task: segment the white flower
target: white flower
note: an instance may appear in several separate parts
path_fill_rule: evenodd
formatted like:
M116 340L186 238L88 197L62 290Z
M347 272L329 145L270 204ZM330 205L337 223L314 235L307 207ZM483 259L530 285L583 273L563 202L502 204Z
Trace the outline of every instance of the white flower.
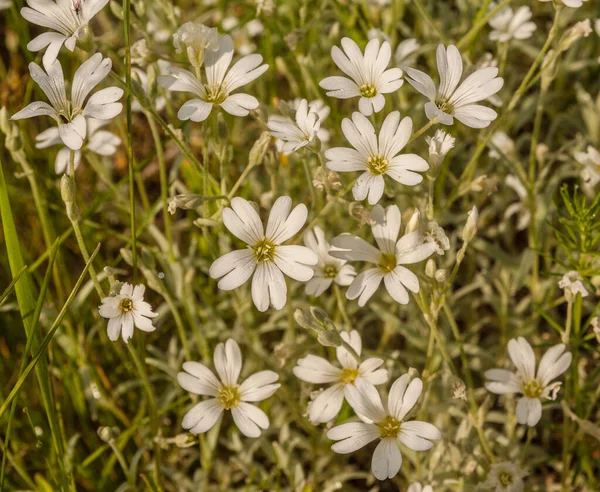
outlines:
M82 150L87 150L101 156L107 156L114 155L118 147L121 143L121 139L109 131L99 130L109 122L92 119L87 119L87 131L86 142L82 149L74 151L74 169L76 170L80 163ZM37 135L36 140L36 148L41 149L56 145L63 143L60 137L58 127L52 127ZM55 173L60 174L65 173L70 174L69 166L70 162L70 149L66 147L62 147L58 152L55 159Z
M437 130L433 137L426 137L426 141L429 145L428 152L432 166L438 166L443 160L450 150L454 147L456 139L449 134L442 130Z
M582 165L581 176L583 182L589 187L595 187L600 181L600 152L592 146L588 146L587 152L575 152L574 156L578 163Z
M34 52L47 48L42 60L44 67L48 68L54 63L63 44L72 52L78 40L92 18L107 4L109 0L59 0L55 1L49 0L27 0L28 7L21 8L21 14L25 19L34 24L52 29L57 32L46 32L39 35L28 43L27 48Z
M279 377L275 372L267 370L253 374L239 385L238 381L242 366L242 355L238 345L233 339L228 339L225 344L218 344L214 352L214 364L219 380L211 370L201 363L188 361L183 363L183 372L178 372L177 379L180 386L191 393L211 397L193 406L183 418L182 427L194 434L205 433L214 426L224 410L230 410L236 426L245 436L255 438L261 435L261 429L269 428L269 419L261 409L248 402L259 402L273 395L280 385L275 383Z
M150 85L151 81L149 78L149 73L156 74L156 70L152 68L146 71L136 67L132 67L132 77L138 82L153 105L155 110L158 112L162 111L166 105L166 98L163 96L155 94L153 89L155 89L154 84ZM167 62L163 60L157 60L158 75L167 73L171 65ZM141 112L143 111L143 107L137 99L132 100L132 111Z
M535 23L531 22L532 13L530 8L526 6L521 7L514 11L508 5L502 9L489 20L489 24L493 29L489 36L490 40L495 41L506 42L512 39L522 40L530 38L536 29Z
M0 10L3 10L11 8L12 2L11 0L0 0Z
M323 230L316 225L313 230L307 230L304 234L304 244L313 251L315 252L318 258L318 263L313 267L315 276L306 283L305 291L309 295L319 296L329 288L333 282L341 286L346 286L350 285L356 273L355 269L345 261L331 256L329 252L332 248L326 239Z
M485 372L485 377L491 381L484 384L491 393L502 394L510 394L519 393L524 395L518 401L516 409L517 422L530 426L534 426L540 421L542 410L541 398L552 399L553 393L561 383L550 383L566 371L570 365L572 358L571 353L565 351L565 345L561 343L554 346L547 350L541 360L536 374L536 358L533 350L529 343L522 337L511 339L508 344L508 353L513 363L517 369L516 373L503 369L493 369Z
M302 99L295 114L295 123L282 116L271 116L268 121L268 125L271 135L283 141L284 143L281 148L281 152L285 153L295 151L311 143L319 132L320 126L320 120L318 114L309 107L307 99Z
M595 334L597 342L600 344L600 317L596 316L591 320L590 325L594 334Z
M380 29L376 28L370 28L367 33L367 37L369 40L373 39L377 39L381 42L387 42L391 44L391 40L390 36Z
M189 71L175 67L168 68L170 75L162 75L158 77L158 83L166 89L173 91L190 92L199 97L184 103L177 114L180 120L204 121L209 115L214 105L220 106L225 111L235 116L247 116L250 110L256 109L259 105L258 99L248 94L230 94L235 90L249 83L257 78L267 70L268 65L262 65L262 56L255 54L244 57L237 62L228 70L233 57L233 42L229 34L221 37L219 51L211 51L206 54L204 68L207 80L205 84Z
M514 215L518 215L517 230L523 230L528 227L531 219L531 213L527 204L528 198L528 193L525 187L517 177L512 175L508 175L505 180L505 184L514 190L518 196L519 200L518 202L514 203L507 207L504 213L504 218L507 220Z
M102 305L98 307L100 316L109 319L108 326L108 336L111 341L116 341L121 333L125 344L133 335L134 326L139 329L146 332L153 332L155 329L150 318L158 317L158 314L152 311L150 304L144 301L145 286L141 284L134 287L132 284L124 283L118 295L106 297L101 300Z
M564 290L564 293L567 300L573 301L577 294L581 294L582 297L587 297L589 294L585 288L582 279L581 275L576 271L569 271L564 274L558 284L559 287Z
M277 311L285 306L287 299L287 288L283 274L299 281L306 282L313 277L314 271L310 266L318 264L318 256L306 246L281 244L295 235L304 225L308 213L305 205L299 204L291 211L292 199L286 196L277 199L271 210L265 234L259 215L249 202L242 198L237 197L231 200L231 208L227 207L223 211L223 223L229 231L248 245L246 249L234 251L226 254L214 261L208 272L213 279L221 278L217 286L223 290L232 290L240 286L253 276L251 292L254 304L261 313L267 310L270 302Z
M319 123L321 126L315 136L323 143L328 142L330 138L330 134L328 130L322 127L323 122L327 119L331 111L330 107L326 105L321 99L317 99L308 103L309 111L316 112L319 118ZM298 109L303 100L304 99L296 98L288 102L289 107L294 110Z
M428 171L429 166L425 160L416 154L406 154L398 155L408 142L412 133L412 118L406 117L401 120L399 111L394 111L385 118L378 136L371 122L362 113L354 112L351 120L347 118L342 121L342 130L346 138L354 148L346 148L338 147L327 150L324 155L328 160L326 165L328 169L340 172L362 171L353 188L353 195L356 200L361 201L368 197L368 203L374 205L382 198L384 190L384 174L402 184L412 186L421 182L423 178L418 172Z
M419 231L406 234L398 240L401 223L401 216L399 208L395 205L388 206L385 210L379 204L372 209L371 218L375 223L371 228L379 249L376 248L361 238L348 234L343 234L334 238L332 242L334 246L341 249L329 251L331 255L337 258L353 261L365 261L377 265L359 274L353 281L347 292L346 297L351 300L358 298L358 303L362 308L376 291L383 279L387 291L396 302L406 304L410 301L407 289L415 293L419 292L419 282L417 276L403 265L413 264L427 258L433 254L435 247L430 243L424 243Z
M433 492L433 489L431 485L421 485L421 483L417 482L411 484L408 488L406 492Z
M355 385L359 381L367 381L375 385L386 383L388 379L387 370L383 368L377 369L385 362L379 358L367 358L359 364L351 354L344 347L336 347L336 355L341 369L335 366L325 359L314 355L308 355L304 358L298 360L297 366L293 368L294 375L303 381L315 384L332 384L327 389L323 391L310 403L308 411L309 419L313 424L328 422L337 416L342 406L348 387ZM358 332L354 330L349 333L342 331L341 336L360 356L362 348L362 341Z
M574 8L578 8L584 5L582 4L588 0L559 0L557 1L562 1L563 4L569 7ZM552 0L540 0L538 1L545 2L554 1Z
M344 99L359 97L359 111L367 116L382 110L385 104L385 99L383 95L398 90L403 84L401 69L397 68L386 70L391 57L391 48L388 42L380 43L379 39L373 39L368 42L363 55L358 46L352 39L346 37L341 40L343 51L335 45L332 49L331 53L336 66L351 78L339 76L327 77L320 82L320 86L328 91L328 96Z
M60 63L56 61L47 69L47 73L35 63L29 63L29 69L33 80L39 85L50 101L51 105L44 102L33 102L11 117L12 121L27 118L46 115L54 119L58 124L59 135L64 144L72 150L78 150L82 147L87 131L86 119L110 120L122 111L122 104L117 101L123 96L123 90L117 87L110 87L100 90L87 99L88 94L110 73L112 64L110 58L103 58L101 54L97 53L84 62L77 70L74 76L71 91L71 98L67 99L64 76Z
M420 45L415 38L410 38L401 42L397 47L394 56L394 60L397 66L404 70L407 66L413 64L416 58L414 54L420 47Z
M492 109L475 103L482 101L497 93L502 87L504 82L502 78L497 77L498 71L497 67L489 67L477 70L469 76L459 85L463 72L463 66L460 53L456 47L451 45L446 49L443 45L439 45L437 51L437 65L441 83L437 89L432 79L426 74L416 69L406 68L408 76L407 81L418 91L430 99L425 105L426 116L431 119L435 118L444 125L452 125L455 118L471 128L485 128L497 117L497 113Z
M434 248L435 253L439 255L444 255L446 251L450 249L450 242L443 228L439 226L436 222L429 222L427 226L427 231L425 234L424 238L426 242L431 243Z
M219 34L217 28L210 28L200 23L191 22L187 22L180 27L173 35L173 45L178 53L185 51L190 62L194 67L198 67L202 65L204 61L206 52L213 52L218 50L220 45Z
M523 471L517 463L509 462L503 462L501 463L492 464L486 480L480 486L487 489L494 489L495 492L522 492L524 488L523 478L528 474Z
M402 462L402 456L398 447L399 443L415 451L429 450L434 444L430 441L442 438L440 432L434 425L420 421L404 421L406 415L412 410L422 391L422 382L418 377L410 381L410 375L405 374L394 382L389 392L386 406L383 405L382 400L375 386L365 381L357 381L354 386L347 386L347 399L361 421L342 424L331 429L327 434L328 438L337 441L332 447L333 452L344 454L356 451L376 439L381 439L374 452L371 464L372 472L377 479L382 480L393 477L399 472Z
M502 153L510 156L512 154L515 152L515 145L513 140L504 132L498 131L493 134L490 140L490 143L492 148L489 152L490 158L495 159L499 159L501 156L498 150Z

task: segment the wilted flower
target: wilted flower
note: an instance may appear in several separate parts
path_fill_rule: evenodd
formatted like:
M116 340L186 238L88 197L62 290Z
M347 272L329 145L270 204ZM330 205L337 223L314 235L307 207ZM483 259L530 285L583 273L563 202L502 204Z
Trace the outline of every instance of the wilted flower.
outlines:
M250 110L256 109L259 105L258 99L248 94L230 94L235 90L249 83L257 78L267 70L268 65L262 63L262 56L255 54L243 57L228 70L233 57L233 42L230 36L226 35L221 37L218 51L211 51L206 54L204 68L206 75L206 83L201 82L193 73L180 68L168 67L169 75L162 75L158 77L158 83L167 90L193 93L199 97L184 103L177 113L180 120L190 120L196 122L204 121L210 114L214 105L220 106L223 110L235 116L247 116Z
M374 205L380 200L384 192L384 174L402 184L412 186L421 182L424 178L417 172L423 172L429 169L427 162L416 154L398 154L405 147L412 133L412 121L408 116L401 120L399 111L394 111L387 116L382 125L378 137L371 122L362 113L354 112L351 120L347 118L342 121L342 131L353 148L346 148L338 147L327 150L325 156L328 160L326 165L328 169L340 172L351 172L358 171L362 172L353 187L353 195L355 199L361 201L368 197L369 204Z
M121 333L123 340L126 344L133 335L134 327L146 332L153 332L155 329L150 318L154 318L159 315L152 311L151 305L144 300L145 286L141 284L134 287L132 284L124 283L117 295L104 298L101 301L102 305L98 308L100 316L109 319L108 326L108 336L111 341L117 341Z
M110 120L119 114L122 110L122 104L117 101L123 96L123 90L117 87L109 87L96 92L86 101L88 95L110 72L112 64L111 60L98 53L91 57L80 66L75 73L71 90L71 98L67 99L64 76L60 63L56 61L47 69L47 73L35 63L30 63L29 68L33 80L37 82L50 101L51 105L44 102L33 102L11 117L12 121L27 118L46 115L54 119L58 124L59 135L63 143L72 150L79 150L82 146L87 133L87 126L86 119Z
M224 410L229 410L238 429L247 437L255 438L261 436L261 429L269 428L269 419L261 409L249 403L262 401L274 394L281 384L273 384L280 378L275 372L267 370L253 374L239 385L238 381L242 367L242 356L238 344L232 339L228 339L225 344L218 344L214 352L214 364L219 380L211 370L201 363L188 361L183 363L183 372L178 372L177 381L182 388L194 394L212 397L198 403L187 412L182 421L182 427L194 434L205 433L213 427Z
M379 39L372 39L366 46L364 56L356 43L351 39L346 37L341 40L343 51L335 45L331 50L332 57L337 67L351 78L338 76L328 77L320 81L320 86L328 91L328 96L344 99L359 97L359 109L362 114L369 116L382 110L385 104L385 99L383 95L398 90L403 83L402 76L402 70L398 68L387 69L391 56L391 48L388 42L380 43Z
M493 464L492 464L488 473L486 481L481 484L480 486L485 489L494 489L495 492L522 492L524 487L523 478L528 474L523 471L517 463L509 462L502 462Z
M521 7L514 11L508 6L503 8L489 20L489 24L493 29L489 35L490 40L495 41L506 42L512 39L523 40L531 37L536 28L535 23L531 22L532 14L531 9L526 6Z
M559 51L565 51L570 48L573 44L583 37L587 37L593 32L590 19L586 19L576 23L567 31L563 35L560 40L559 45Z
M442 130L437 130L433 137L426 137L426 141L429 146L428 152L429 154L429 161L432 167L436 167L440 165L447 154L454 146L456 139L449 134Z
M81 150L74 151L74 169L77 169L81 161L82 150L87 150L101 156L109 156L114 155L118 147L121 143L121 139L116 135L110 132L99 129L108 124L108 121L104 121L93 119L86 119L87 131L86 140ZM42 149L63 143L57 127L52 127L37 135L36 140L36 148ZM70 162L70 154L71 150L66 147L62 147L58 152L55 159L55 173L60 174L65 173L70 174L69 166Z
M536 373L536 357L530 344L522 336L516 339L511 339L508 344L508 351L510 358L517 369L516 373L503 369L492 369L485 372L485 377L491 381L484 384L490 392L498 394L509 394L518 393L524 395L517 401L516 414L519 423L534 426L539 422L542 412L541 398L552 399L556 396L555 391L560 382L551 384L553 380L565 372L571 364L572 357L570 352L565 352L565 344L558 344L547 350L541 360Z
M345 261L331 256L329 252L332 248L326 239L323 231L320 227L316 226L311 230L304 231L304 244L318 255L318 263L313 267L314 271L314 276L306 283L305 290L308 295L319 296L329 288L333 282L341 286L346 286L350 285L356 273L355 269Z
M564 274L558 284L559 287L564 290L565 297L570 301L573 301L577 295L577 294L581 294L582 297L587 297L589 294L587 290L586 290L582 281L583 280L580 274L576 271L569 271Z
M419 421L406 421L405 419L416 403L422 391L422 382L418 377L410 381L410 374L405 374L394 382L389 392L385 407L375 386L366 381L356 381L355 385L347 385L347 399L361 421L342 424L333 428L327 433L327 437L338 442L332 445L332 450L337 453L344 454L350 453L362 448L374 440L380 440L374 452L371 464L373 474L379 480L393 478L399 472L402 462L402 456L398 447L399 443L415 451L426 451L434 445L431 441L441 439L440 431L430 423Z
M497 113L492 109L475 103L482 101L497 93L503 86L504 81L501 77L497 77L499 70L495 67L489 67L477 70L463 81L459 86L463 71L463 65L460 53L456 47L451 45L446 49L443 45L439 45L437 52L437 63L440 79L440 83L437 89L432 79L425 73L415 69L407 68L407 81L419 92L429 98L429 102L425 104L425 111L428 118L435 119L445 125L452 125L455 118L471 128L485 128L497 117Z
M377 369L385 362L379 358L368 358L360 363L343 347L336 347L336 354L341 370L322 357L310 355L298 360L298 365L293 368L294 375L303 381L315 384L332 384L328 388L320 393L309 405L308 411L309 419L313 424L328 422L337 416L341 408L349 386L354 386L358 381L365 380L375 385L384 384L388 379L387 369ZM354 330L349 333L345 332L340 333L343 340L349 344L356 352L360 356L362 349L362 341L358 332Z
M219 34L217 28L210 28L200 23L191 22L187 22L180 27L173 35L173 45L178 53L185 51L192 66L196 67L200 67L204 62L206 52L214 52L219 50Z
M429 222L427 228L424 238L426 242L431 244L435 249L435 253L439 255L444 255L445 251L450 250L450 242L443 228L439 226L436 222Z
M266 311L271 303L276 310L282 309L287 301L287 288L283 273L294 279L305 282L311 279L315 271L310 267L318 263L318 256L306 246L282 244L296 234L305 223L308 211L305 205L299 204L291 211L292 199L285 196L277 199L271 210L265 234L263 225L257 212L247 200L237 197L231 200L231 206L224 209L222 214L225 227L232 233L247 244L247 248L228 253L215 260L210 268L209 273L213 279L220 279L217 286L223 290L232 290L242 285L253 275L251 294L255 305L259 311Z
M401 304L406 304L410 301L407 289L415 293L419 292L419 284L418 277L403 265L413 264L422 261L433 254L435 247L430 243L424 242L419 232L411 232L398 239L401 223L401 216L399 208L395 205L390 206L385 209L379 205L373 208L371 218L376 222L371 228L379 249L368 243L362 238L348 234L343 234L333 239L332 244L340 250L333 250L329 252L334 257L352 261L365 261L377 265L359 274L353 281L347 292L346 297L351 300L358 298L358 303L362 308L376 291L383 280L387 291L395 301Z
M28 7L21 8L21 14L25 19L34 24L52 29L58 32L46 32L39 35L28 43L27 48L35 52L47 48L43 56L42 61L45 68L49 69L56 60L61 48L64 44L70 52L74 51L76 43L92 18L107 4L110 0L82 0L78 1L64 0L53 1L49 0L27 0Z
M600 152L592 146L588 146L586 152L575 152L574 156L578 163L582 165L583 167L580 174L583 182L589 187L593 187L600 182Z

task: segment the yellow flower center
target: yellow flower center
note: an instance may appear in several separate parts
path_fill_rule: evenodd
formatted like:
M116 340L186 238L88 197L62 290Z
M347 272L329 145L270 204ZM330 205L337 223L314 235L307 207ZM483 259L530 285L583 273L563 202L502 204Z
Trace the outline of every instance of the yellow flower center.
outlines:
M264 238L252 247L255 257L258 262L273 261L275 253L275 246L272 242L265 238Z
M374 97L377 93L376 87L372 84L370 83L366 83L362 85L359 87L361 96L369 98Z
M382 254L379 261L378 265L381 269L387 273L391 272L396 268L397 264L396 254Z
M379 428L380 432L380 436L382 439L396 437L400 431L401 427L401 422L395 418L391 416L387 416L385 419L377 424Z
M327 278L334 278L337 276L338 272L337 268L333 265L326 265L324 269L324 276Z
M540 383L536 380L531 380L524 385L524 389L523 391L526 397L531 398L539 398L543 392L543 388Z
M454 111L454 106L447 100L436 100L436 106L443 112L448 114L452 114Z
M344 384L354 384L354 382L359 375L359 373L358 369L346 368L342 370L342 373L340 379L343 385Z
M215 104L219 104L223 102L227 97L227 93L222 89L220 85L212 84L213 85L205 84L204 86L206 93L205 100Z
M389 160L382 156L378 155L376 156L370 156L367 161L367 165L369 170L371 174L375 175L379 175L384 174L387 170L389 166Z
M119 306L120 310L125 313L129 312L133 310L133 303L132 299L128 298L125 298L120 301Z
M223 386L218 390L217 395L217 399L225 410L229 410L234 407L237 406L241 399L240 393L239 392L237 384L236 386Z
M504 488L506 488L513 484L513 475L507 472L501 472L498 477L498 480L503 487Z

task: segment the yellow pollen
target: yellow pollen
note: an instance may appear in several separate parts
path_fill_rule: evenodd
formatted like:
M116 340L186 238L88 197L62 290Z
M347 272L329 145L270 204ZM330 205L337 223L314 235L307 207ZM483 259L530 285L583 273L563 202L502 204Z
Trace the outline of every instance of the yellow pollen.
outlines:
M396 268L397 264L396 254L382 254L379 261L378 266L387 273L391 272Z
M225 410L229 410L234 407L237 406L241 399L239 391L237 385L235 386L224 386L219 389L217 393L217 398Z
M389 160L382 156L378 155L376 156L370 156L367 161L367 165L369 170L371 174L375 175L379 175L383 174L387 171L389 164Z
M359 375L359 371L356 369L349 368L345 368L342 372L340 379L341 383L344 384L354 384L354 382Z
M360 86L360 92L361 96L370 98L375 96L377 93L376 87L372 84L370 83L366 83Z
M385 419L377 424L380 430L380 435L382 439L396 437L400 431L401 426L401 422L395 418L391 416L387 416Z
M529 398L539 398L543 392L543 388L541 384L536 380L531 380L524 385L524 389L523 391L525 395Z
M513 484L513 475L507 472L501 472L498 477L498 480L503 487L503 488L507 488L509 486Z
M337 268L333 265L326 265L324 269L324 276L327 278L334 278L337 276L338 272Z
M120 310L125 313L129 312L133 310L133 303L132 299L128 298L125 298L120 301L119 306Z
M223 91L220 85L214 85L205 84L204 87L206 91L206 101L216 104L220 104L227 98L227 94Z
M436 100L436 105L439 109L445 113L452 114L454 111L454 106L447 100Z
M257 243L252 247L256 260L260 262L270 261L274 261L275 249L275 245L271 242L265 238Z

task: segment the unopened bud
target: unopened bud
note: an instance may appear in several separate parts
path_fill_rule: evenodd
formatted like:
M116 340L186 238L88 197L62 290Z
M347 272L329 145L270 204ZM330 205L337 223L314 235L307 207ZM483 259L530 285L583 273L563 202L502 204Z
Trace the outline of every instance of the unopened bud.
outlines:
M430 258L427 262L426 264L425 271L426 275L431 278L434 278L437 268L436 261Z
M445 282L448 278L448 271L445 269L439 269L435 272L434 276L436 281L440 283L441 283Z
M269 132L263 132L259 138L254 144L249 154L249 166L254 166L260 164L263 160L268 150L269 146L271 142L271 137Z
M477 207L473 205L473 208L469 211L466 223L462 233L462 239L465 243L469 243L474 237L477 231L478 211Z
M406 226L405 230L405 234L408 234L417 230L418 230L420 223L420 210L416 209L410 219Z
M79 210L75 201L74 191L71 180L65 173L61 179L61 196L66 207L68 217L72 221L79 220Z

